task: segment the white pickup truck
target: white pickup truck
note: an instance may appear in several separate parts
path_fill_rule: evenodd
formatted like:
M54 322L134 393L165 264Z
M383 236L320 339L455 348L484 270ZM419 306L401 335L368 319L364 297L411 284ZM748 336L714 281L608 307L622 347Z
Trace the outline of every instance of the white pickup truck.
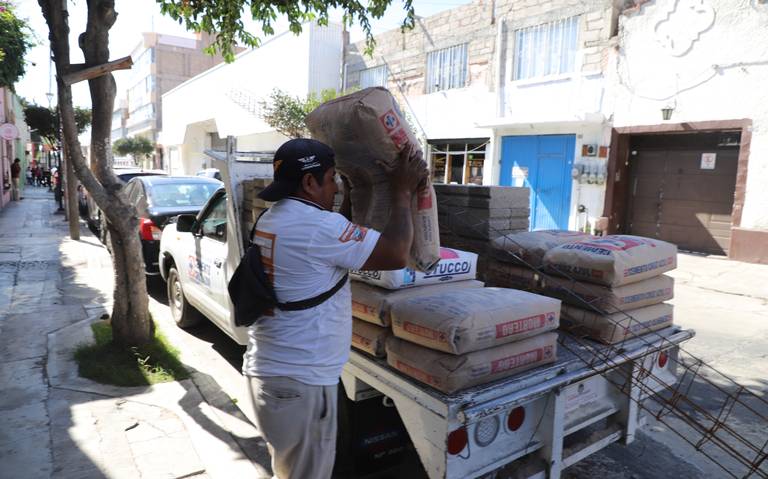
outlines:
M639 404L648 397L649 391L658 391L676 383L677 345L693 336L693 331L670 327L654 335L654 341L636 340L625 342L620 354L605 354L606 347L569 339L565 334L557 362L513 377L446 395L407 377L389 367L386 362L353 350L341 378L349 400L362 401L379 396L384 403L396 407L428 478L472 478L490 475L501 468L524 478L558 478L563 469L614 442L631 443L644 418ZM246 328L235 327L233 311L226 285L244 252L245 234L240 220L243 195L242 181L250 178L271 176L271 165L238 159L229 142L229 153L210 152L226 186L214 194L195 219L184 215L163 230L160 249L161 274L168 284L169 303L175 320L181 326L191 326L199 317L192 308L196 309L240 344L247 344Z

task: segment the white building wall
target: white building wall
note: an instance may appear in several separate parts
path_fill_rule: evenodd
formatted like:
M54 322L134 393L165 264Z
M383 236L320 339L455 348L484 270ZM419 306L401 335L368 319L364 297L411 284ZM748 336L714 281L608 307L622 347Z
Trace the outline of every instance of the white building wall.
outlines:
M614 127L661 124L661 107L672 106L674 110L670 123L678 123L717 120L751 119L753 124L742 226L748 228L768 229L768 143L768 3L734 0L662 0L643 4L638 10L626 13L620 17L620 49L615 62Z
M261 47L241 53L232 64L221 64L189 80L163 96L163 130L160 141L166 149L175 148L178 156L170 166L173 173L195 174L207 159L203 150L209 147L209 133L216 133L223 138L230 135L237 137L239 150L274 151L285 139L264 122L260 115L259 101L267 99L274 89L278 88L290 94L303 97L311 91L310 87L319 89L334 88L338 85L342 43L342 30L337 24L326 27L306 26L299 36L287 31L263 43Z

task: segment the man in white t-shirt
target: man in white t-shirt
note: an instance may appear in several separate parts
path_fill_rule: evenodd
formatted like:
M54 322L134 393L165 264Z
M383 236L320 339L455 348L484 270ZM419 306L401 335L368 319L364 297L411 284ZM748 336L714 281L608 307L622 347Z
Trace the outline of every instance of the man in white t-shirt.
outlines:
M274 475L280 479L329 478L333 469L337 424L337 386L343 366L348 358L351 340L351 295L346 276L349 269L386 270L405 267L413 238L410 208L412 196L427 175L426 165L418 152L406 144L396 167L390 172L392 188L392 207L388 225L380 232L354 224L343 215L332 211L334 196L338 192L333 150L317 140L296 139L283 143L274 156L274 181L259 195L262 199L276 203L259 219L253 240L260 246L263 265L273 284L278 302L284 303L301 301L321 295L343 284L330 298L310 309L284 311L278 308L256 321L249 329L249 345L244 357L243 372L248 378L258 426L269 447ZM342 212L349 216L349 200L345 197Z

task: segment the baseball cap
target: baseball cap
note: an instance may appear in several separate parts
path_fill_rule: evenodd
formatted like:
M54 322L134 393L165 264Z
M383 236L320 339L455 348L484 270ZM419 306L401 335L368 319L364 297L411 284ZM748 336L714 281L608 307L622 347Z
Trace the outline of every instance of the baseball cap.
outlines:
M258 194L259 198L272 202L280 200L293 193L299 186L303 177L306 173L324 172L335 165L333 149L318 140L301 138L289 140L279 147L274 156L273 165L273 182Z

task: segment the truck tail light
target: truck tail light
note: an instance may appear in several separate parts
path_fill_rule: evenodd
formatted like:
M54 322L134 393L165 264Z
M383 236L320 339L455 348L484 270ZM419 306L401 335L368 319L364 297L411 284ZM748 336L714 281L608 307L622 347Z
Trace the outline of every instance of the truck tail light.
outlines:
M507 420L507 425L510 431L515 431L519 429L524 423L526 414L524 406L519 406L510 411Z
M449 433L447 440L447 450L449 454L454 455L458 454L467 446L468 442L468 435L466 427L461 427Z
M660 368L664 368L667 364L669 359L669 355L667 351L661 351L658 356L657 363L659 367Z
M140 238L147 241L160 240L161 236L162 230L156 226L152 220L147 218L140 218Z

